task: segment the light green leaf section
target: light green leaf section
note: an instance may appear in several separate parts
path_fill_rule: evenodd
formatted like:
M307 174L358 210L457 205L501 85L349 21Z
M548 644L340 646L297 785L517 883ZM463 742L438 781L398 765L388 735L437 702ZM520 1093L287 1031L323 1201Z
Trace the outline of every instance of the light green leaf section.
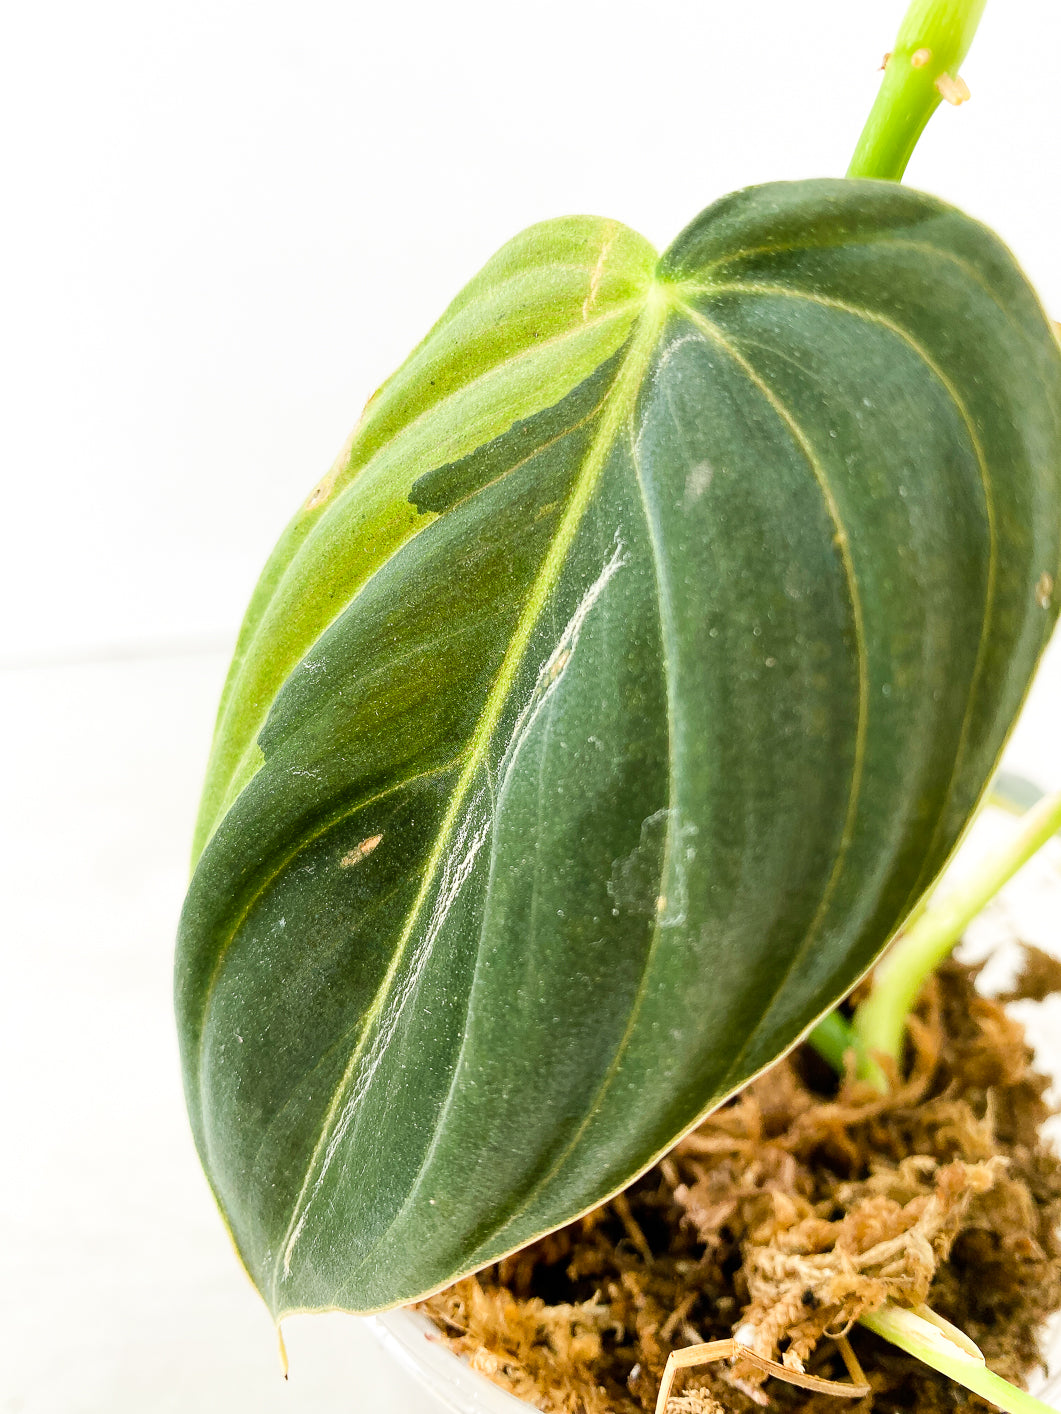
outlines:
M498 255L370 405L351 445L286 534L253 603L225 699L177 955L177 1005L189 1112L204 1165L246 1267L276 1316L304 1308L376 1309L421 1296L558 1226L627 1184L703 1114L793 1044L863 972L944 865L982 794L1057 616L1061 528L1061 355L1047 320L1012 257L988 231L937 201L887 183L820 181L750 188L709 207L657 262L639 238L611 223L575 220L533 230Z
M610 219L575 217L537 224L510 241L460 294L401 368L374 394L333 466L312 490L268 561L247 613L222 698L193 849L193 864L222 815L262 763L256 740L278 687L325 628L346 608L372 573L426 522L408 501L411 483L431 466L458 458L507 429L512 423L556 402L612 354L628 336L651 282L656 253L644 239Z

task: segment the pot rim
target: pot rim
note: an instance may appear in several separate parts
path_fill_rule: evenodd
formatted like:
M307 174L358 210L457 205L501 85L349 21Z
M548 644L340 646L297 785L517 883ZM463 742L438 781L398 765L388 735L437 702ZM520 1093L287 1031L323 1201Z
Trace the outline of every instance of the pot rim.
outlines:
M515 1414L535 1408L492 1382L446 1345L436 1324L423 1312L406 1307L365 1318L367 1326L381 1347L387 1351L403 1369L432 1394L450 1414Z

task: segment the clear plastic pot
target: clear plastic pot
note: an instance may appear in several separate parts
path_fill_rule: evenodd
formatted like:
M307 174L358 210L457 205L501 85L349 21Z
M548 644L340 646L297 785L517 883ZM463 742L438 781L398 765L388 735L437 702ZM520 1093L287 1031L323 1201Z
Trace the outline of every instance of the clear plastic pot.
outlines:
M367 1319L367 1323L381 1345L407 1373L433 1397L439 1410L455 1414L524 1414L535 1407L501 1389L472 1368L442 1343L438 1330L428 1318L418 1311L400 1310ZM1031 1392L1056 1408L1061 1397L1061 1325L1055 1322L1047 1348L1049 1375L1043 1374L1029 1382Z
M439 1410L459 1414L523 1414L534 1407L503 1390L468 1365L443 1343L438 1330L430 1320L420 1312L402 1309L367 1318L367 1323L379 1342L403 1369L435 1398Z

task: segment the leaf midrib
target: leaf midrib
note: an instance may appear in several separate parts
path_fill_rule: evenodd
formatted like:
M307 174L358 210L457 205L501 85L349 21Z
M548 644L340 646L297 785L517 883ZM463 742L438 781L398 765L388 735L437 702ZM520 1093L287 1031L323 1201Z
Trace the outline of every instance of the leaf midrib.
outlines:
M868 695L866 684L864 635L856 581L845 550L844 555L856 625L856 636L859 646L860 689L856 757L840 850L809 933L813 932L837 884L843 858L850 844L857 805L867 721ZM613 1083L631 1039L646 992L646 984L660 936L660 921L657 917L649 952L631 1017L586 1118L560 1157L506 1222L510 1223L530 1208L536 1195L559 1174L576 1148L597 1109ZM719 344L735 361L793 435L820 485L824 474L798 423L756 372L714 325L685 303L674 300L675 311L692 322L701 335ZM665 598L658 540L648 502L636 448L631 440L638 486L653 554L653 562L661 599ZM672 846L674 795L673 689L668 655L664 653L671 717L669 769L671 802L665 844L664 869ZM827 485L821 487L838 533L846 548L847 536ZM731 1066L720 1088L726 1089L734 1070Z
M850 539L822 461L792 411L719 326L685 302L681 311L699 330L735 362L794 439L811 470L836 531L835 542L838 547L851 606L855 640L857 645L858 697L855 748L842 831L832 869L807 932L780 977L769 1002L732 1061L718 1088L724 1092L739 1073L739 1066L766 1021L773 1006L809 948L824 919L840 879L854 835L865 760L869 709L869 676L865 623L859 584L850 548Z
M560 1172L577 1147L615 1077L634 1031L646 991L646 984L657 950L662 923L657 913L633 1008L613 1058L583 1121L553 1164L535 1183L518 1207L505 1218L504 1225L509 1226L532 1206L536 1197ZM641 506L652 551L653 568L659 602L669 604L669 592L662 569L659 539L640 471L632 421L629 416L625 421ZM385 1230L357 1265L354 1272L361 1269L410 1207L437 1146L446 1112L451 1105L460 1068L459 1060L438 1120L432 1143L403 1204ZM667 686L668 716L668 798L672 803L675 795L674 706L673 681L668 655L664 650L663 663ZM673 803L668 808L660 877L665 874L673 847ZM662 616L670 621L672 616L668 606Z
M241 663L215 728L215 741L219 741L239 710L246 677L255 670L262 630L270 607L301 562L315 551L326 524L330 530L336 514L355 490L360 494L366 479L399 459L402 448L434 417L443 417L474 389L510 373L512 369L593 330L633 318L631 312L641 301L635 296L609 307L606 312L582 321L491 365L429 404L397 429L391 438L375 448L361 464L356 464L359 444L369 429L364 422L357 427L355 440L350 443L344 467L337 471L327 495L316 508L316 519L277 578L270 598L261 608L258 624L241 657ZM234 801L231 784L240 778L257 745L257 738L272 706L272 698L247 732L246 740L226 772L223 787L217 787L219 803L209 826L203 828L203 850ZM316 632L314 643L356 599L376 572L378 565L366 575L349 599L337 606L331 618ZM406 545L435 519L435 513L425 511L396 549ZM284 673L283 682L312 647L312 642ZM533 403L518 415L526 418L544 409Z
M205 987L200 1007L200 1067L208 1014L212 998L223 968L227 952L247 915L254 904L276 876L272 874L253 894L249 902L240 914L238 920L218 949L213 968ZM447 508L447 513L459 505L518 470L530 460L572 432L580 428L597 416L612 394L610 389L601 402L581 419L567 427L555 437L547 440L527 454L525 458L508 469L500 476L476 489ZM424 519L393 553L409 544L432 523L439 518L440 512L424 512ZM363 582L349 600L337 613L336 619L350 609L372 581L381 566L378 566ZM304 839L284 858L282 868L286 868L302 849L317 839L323 830L319 830ZM354 809L360 808L360 803L349 811L344 807L337 815L329 816L326 825L321 829L329 829ZM298 661L283 681L287 682L312 653L318 639ZM400 654L397 659L390 660L387 668L377 667L373 672L380 673L387 671L402 659ZM218 825L236 801L238 795L225 808L218 817ZM371 682L372 673L360 680L362 687ZM463 761L469 748L467 746L456 761ZM254 737L251 746L257 745L258 736ZM240 764L247 757L245 752ZM444 769L450 769L451 763Z
M666 295L655 284L649 291L627 353L606 400L600 428L587 453L563 517L530 592L505 658L490 690L447 812L439 829L438 840L425 868L422 884L397 943L392 962L366 1014L361 1035L330 1102L274 1264L272 1290L274 1311L283 1268L285 1274L309 1207L326 1174L327 1166L318 1168L341 1110L342 1101L364 1054L366 1044L391 995L414 930L432 892L475 776L486 760L488 749L541 613L559 575L616 438L637 397L666 315Z

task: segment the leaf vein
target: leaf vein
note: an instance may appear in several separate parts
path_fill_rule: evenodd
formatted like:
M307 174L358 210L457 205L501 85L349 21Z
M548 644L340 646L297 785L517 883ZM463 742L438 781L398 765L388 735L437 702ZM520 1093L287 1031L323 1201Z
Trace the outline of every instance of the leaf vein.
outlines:
M984 603L976 657L946 799L952 795L967 750L979 685L983 674L996 601L998 548L997 517L987 460L976 426L958 389L924 346L906 327L874 311L837 298L786 286L777 286L756 282L713 287L712 293L753 293L776 297L797 299L840 311L887 330L903 340L943 388L965 426L975 455L983 494L989 544ZM926 882L939 871L932 868L931 859L944 825L945 815L941 808L936 826L925 853L926 865L908 899L908 906L918 895Z
M868 723L868 665L864 617L858 583L851 554L850 541L824 467L808 438L788 407L758 371L712 321L686 304L682 310L701 331L730 356L788 429L807 462L818 485L836 530L836 540L846 580L858 653L858 700L855 745L843 828L835 860L817 909L806 933L780 977L768 1004L731 1062L720 1087L724 1089L737 1070L800 961L806 954L825 917L842 873L847 854L853 840L865 758Z
M627 402L638 390L644 366L658 331L659 314L645 313L607 398L601 427L587 451L563 517L528 596L526 604L501 667L489 693L435 847L425 868L423 882L395 947L394 958L366 1015L364 1032L336 1088L293 1209L274 1272L273 1285L275 1294L281 1261L287 1274L294 1245L302 1230L309 1206L327 1174L331 1134L342 1121L343 1100L363 1055L365 1041L392 994L409 942L445 859L449 841L461 817L475 775L483 762L534 628L566 557L621 423Z

